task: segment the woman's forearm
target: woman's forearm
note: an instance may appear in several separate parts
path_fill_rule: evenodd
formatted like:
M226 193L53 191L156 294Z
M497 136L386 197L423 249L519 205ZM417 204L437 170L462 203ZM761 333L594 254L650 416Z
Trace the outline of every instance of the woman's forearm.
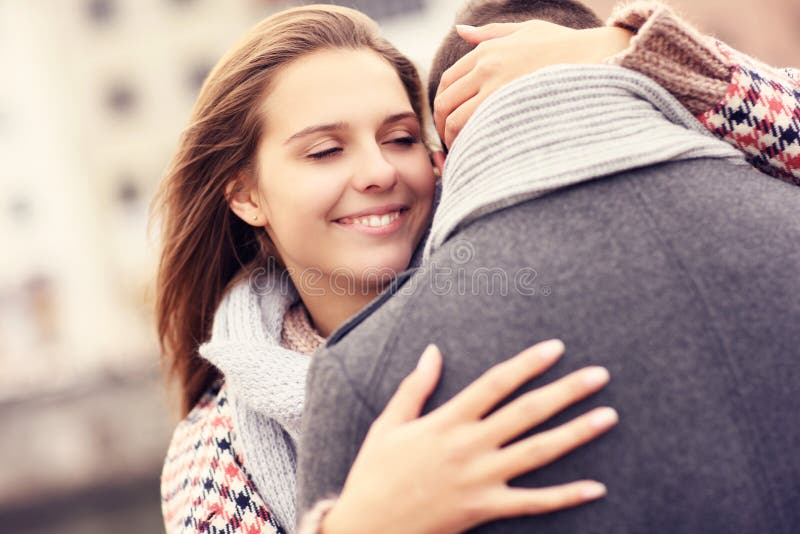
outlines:
M668 90L714 134L743 152L753 165L768 174L800 184L800 84L797 72L791 69L778 70L759 62L719 41L700 33L665 5L651 1L640 1L618 7L607 24L624 28L634 33L628 48L607 61L646 74Z

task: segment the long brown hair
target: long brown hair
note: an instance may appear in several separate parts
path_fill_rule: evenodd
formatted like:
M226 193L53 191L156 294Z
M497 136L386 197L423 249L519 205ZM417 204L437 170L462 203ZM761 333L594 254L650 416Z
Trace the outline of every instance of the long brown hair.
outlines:
M194 107L189 126L184 132L153 203L153 213L161 227L161 250L156 289L156 318L164 371L169 382L177 386L181 413L185 415L220 375L219 371L198 355L198 346L209 338L214 313L226 289L237 276L256 266L266 266L274 255L266 231L244 223L230 209L225 195L226 187L252 166L252 157L260 140L263 117L260 104L272 80L282 67L308 53L325 48L371 49L388 61L400 77L414 110L422 120L426 108L419 76L413 64L378 33L376 22L352 9L326 5L312 5L282 11L260 22L218 62L206 80Z

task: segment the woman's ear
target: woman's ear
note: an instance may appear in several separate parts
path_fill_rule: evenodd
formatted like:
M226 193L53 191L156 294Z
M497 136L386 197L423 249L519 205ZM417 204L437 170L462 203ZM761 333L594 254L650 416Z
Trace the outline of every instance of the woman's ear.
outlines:
M253 183L247 177L242 174L228 183L225 189L225 197L232 211L245 222L253 226L264 227L267 223L267 219L262 209L258 194L257 188L249 184Z

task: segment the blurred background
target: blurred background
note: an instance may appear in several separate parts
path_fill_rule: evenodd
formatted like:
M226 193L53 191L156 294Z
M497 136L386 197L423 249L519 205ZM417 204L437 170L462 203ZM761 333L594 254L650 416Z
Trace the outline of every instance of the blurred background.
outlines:
M259 0L0 0L0 180L0 475L0 531L23 533L162 533L157 478L175 420L161 380L152 314L152 283L158 245L147 233L148 205L207 72L226 49L249 27L271 12L299 3ZM780 66L800 66L800 2L796 0L674 0L670 3L700 28L765 61ZM379 21L390 39L424 69L462 0L367 0L336 3L358 7ZM587 0L604 19L610 12L614 0Z

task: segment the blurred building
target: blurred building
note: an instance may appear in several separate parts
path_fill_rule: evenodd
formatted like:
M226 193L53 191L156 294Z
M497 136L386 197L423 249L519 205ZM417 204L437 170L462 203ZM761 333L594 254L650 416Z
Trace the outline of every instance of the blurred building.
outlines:
M271 12L298 3L251 0L0 0L0 124L0 251L0 426L0 524L14 532L155 532L160 530L157 477L173 423L160 375L152 314L152 283L157 253L157 227L148 234L148 205L208 70L247 28ZM800 45L800 4L795 0L673 0L674 4L700 27L773 64L796 64ZM424 69L461 0L355 0L339 3L358 7L380 21L388 37ZM588 0L604 18L614 1Z
M220 56L251 26L271 12L294 4L253 0L0 0L0 68L6 75L0 89L0 237L3 260L0 269L0 421L0 524L19 532L155 532L161 530L157 478L174 421L160 375L152 311L158 228L148 229L148 206L205 76ZM404 50L420 62L426 62L438 36L447 27L454 3L418 0L349 1L382 22Z

